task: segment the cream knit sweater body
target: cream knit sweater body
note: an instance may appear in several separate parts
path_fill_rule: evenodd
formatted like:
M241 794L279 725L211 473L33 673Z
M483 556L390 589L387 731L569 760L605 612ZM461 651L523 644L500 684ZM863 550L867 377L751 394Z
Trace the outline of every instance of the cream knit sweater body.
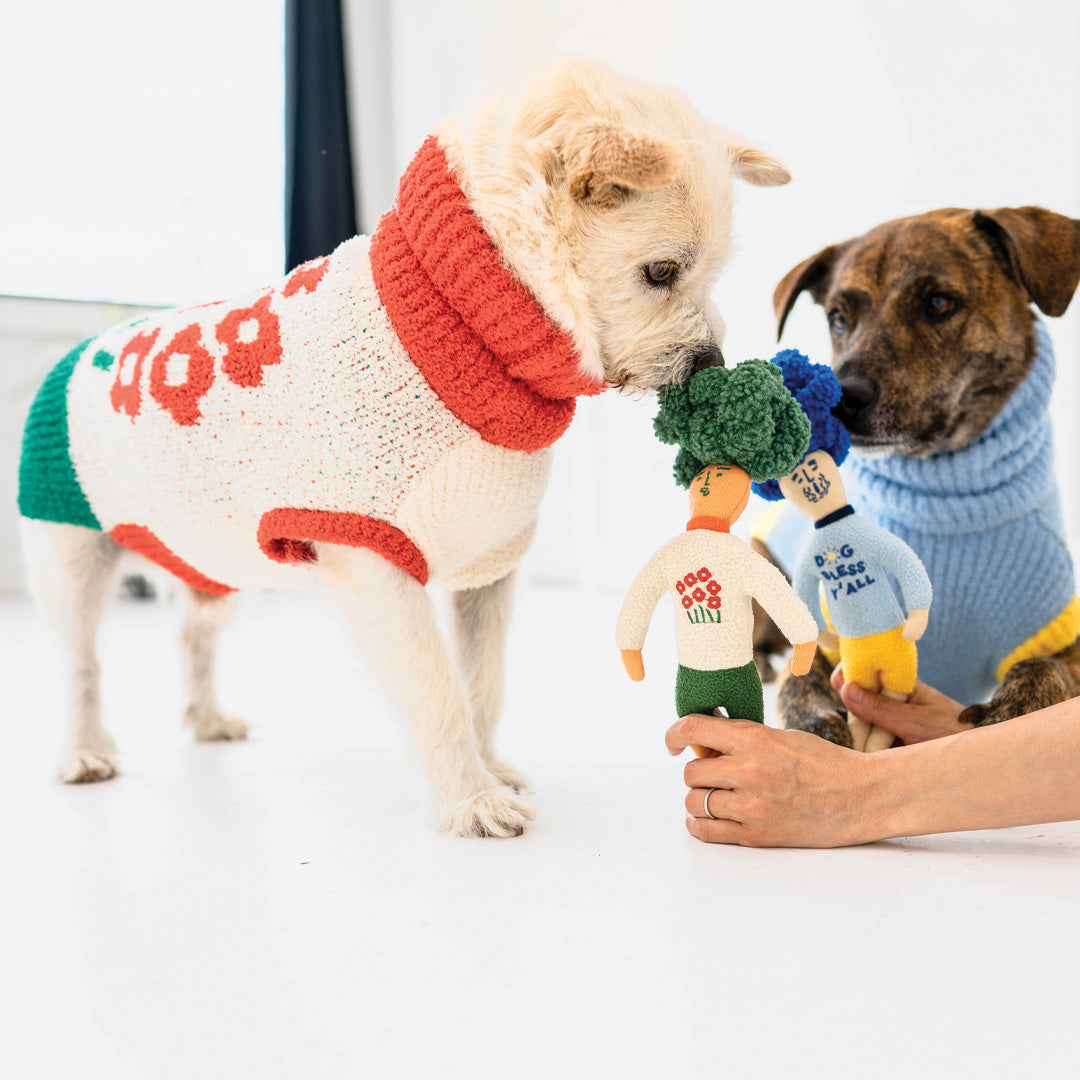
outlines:
M655 606L665 591L673 597L677 650L681 665L705 671L742 667L753 660L753 616L751 600L758 600L792 644L813 641L817 636L816 622L779 570L734 536L709 529L693 529L671 540L655 554L637 576L625 598L616 626L616 645L621 651L642 649Z
M355 237L329 256L316 288L290 290L286 283L225 303L163 313L155 318L116 326L87 344L71 372L67 400L70 454L81 489L105 531L132 521L150 530L173 553L207 577L232 588L301 585L318 573L318 563L281 563L268 558L256 540L262 515L278 507L367 515L399 528L425 556L429 579L452 588L479 587L512 570L528 545L549 471L550 449L524 452L488 443L450 412L411 361L394 330L374 284L366 237ZM233 340L255 346L275 316L280 336L280 358L234 380L225 374L228 348L217 328L232 310L247 315L236 325ZM194 404L167 408L168 390L192 385L194 353L201 348L210 355L213 381ZM169 342L179 342L159 370L156 398L152 398L148 360ZM132 343L153 333L154 341L140 362Z

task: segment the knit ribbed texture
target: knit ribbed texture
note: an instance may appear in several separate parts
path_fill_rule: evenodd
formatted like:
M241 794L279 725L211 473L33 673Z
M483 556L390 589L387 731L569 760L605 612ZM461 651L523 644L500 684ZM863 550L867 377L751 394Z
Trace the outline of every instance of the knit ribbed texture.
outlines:
M295 584L309 581L318 542L371 548L419 580L472 589L497 580L515 567L530 542L550 466L549 444L569 422L575 392L595 392L603 387L580 376L570 343L504 266L446 167L444 154L429 141L403 187L402 214L383 219L403 235L410 228L424 265L405 236L402 280L384 281L388 304L376 286L368 238L354 237L327 256L299 267L281 282L229 301L169 311L112 327L65 358L47 380L28 427L20 496L24 514L103 528L197 588L212 591ZM390 320L389 307L405 318L424 364L437 367L447 399L413 360ZM463 397L478 405L483 432L463 422ZM431 349L442 344L450 350L433 361Z
M604 384L583 376L571 338L554 324L505 265L466 200L434 138L428 138L401 179L395 208L382 218L372 239L371 258L375 282L397 333L413 361L450 410L489 442L515 449L534 450L549 446L565 431L573 417L575 397L602 392Z
M985 700L994 692L999 662L1057 618L1067 608L1075 590L1072 562L1065 539L1053 469L1051 428L1047 410L1055 369L1052 345L1044 324L1035 321L1036 354L1032 368L986 431L968 447L922 460L900 457L868 458L852 455L844 465L848 492L860 514L907 542L921 559L932 582L934 598L925 635L919 642L920 678L966 704ZM803 523L801 540L797 535L799 515L788 509L782 526L766 540L784 566L793 567L811 526Z
M79 484L70 454L67 414L67 395L68 383L75 366L91 339L87 339L76 346L52 369L36 395L25 426L20 463L18 503L20 514L28 518L73 524L98 530L102 528Z

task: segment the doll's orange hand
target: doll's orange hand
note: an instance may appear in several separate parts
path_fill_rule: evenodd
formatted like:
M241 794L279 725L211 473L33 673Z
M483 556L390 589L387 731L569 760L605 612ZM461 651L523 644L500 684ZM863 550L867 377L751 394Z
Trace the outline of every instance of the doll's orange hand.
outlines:
M635 681L640 681L644 679L644 668L642 654L641 650L623 649L621 653L622 662L630 678Z
M812 640L808 642L794 644L791 662L791 671L793 675L800 676L806 674L810 669L816 649L816 641Z
M903 639L913 642L918 641L923 635L926 629L928 620L928 608L910 610L902 631Z

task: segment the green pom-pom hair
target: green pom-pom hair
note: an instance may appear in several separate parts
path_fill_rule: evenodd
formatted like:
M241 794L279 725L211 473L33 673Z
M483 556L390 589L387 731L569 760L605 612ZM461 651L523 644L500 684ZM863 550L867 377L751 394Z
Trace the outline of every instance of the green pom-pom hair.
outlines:
M676 481L686 489L697 474L709 464L733 464L745 470L755 482L789 473L809 448L810 422L785 385L779 368L765 360L751 358L731 368L710 367L696 373L684 384L664 387L659 392L660 410L654 421L654 431L661 442L680 446L674 469Z

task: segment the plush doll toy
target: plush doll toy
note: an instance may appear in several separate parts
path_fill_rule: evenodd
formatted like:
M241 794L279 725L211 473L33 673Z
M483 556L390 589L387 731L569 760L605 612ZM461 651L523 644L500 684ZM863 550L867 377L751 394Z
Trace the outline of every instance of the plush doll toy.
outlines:
M626 671L634 681L644 678L642 649L654 608L664 591L673 595L679 664L676 682L676 707L679 717L724 708L730 717L765 722L761 682L752 656L752 598L761 603L793 645L792 673L803 674L811 667L818 630L814 619L778 569L728 532L747 504L751 482L789 472L804 454L809 439L809 422L783 384L779 369L763 360L748 360L730 370L717 366L696 373L684 386L670 386L661 391L661 408L653 426L661 441L681 445L674 469L677 481L689 488L691 516L684 533L664 545L638 574L625 598L617 623L616 639Z
M896 700L907 701L915 686L917 667L916 642L925 631L932 596L930 580L918 556L899 538L856 514L848 502L838 468L851 446L847 431L830 411L840 400L842 389L829 365L814 364L796 350L785 350L772 361L781 369L785 384L811 421L810 448L793 469L778 479L754 484L754 490L765 499L785 498L814 523L814 534L803 550L794 578L795 590L817 618L823 654L835 664L838 655L846 680ZM855 749L870 752L892 746L893 734L854 718L848 718ZM906 615L888 578L891 573L898 585Z

